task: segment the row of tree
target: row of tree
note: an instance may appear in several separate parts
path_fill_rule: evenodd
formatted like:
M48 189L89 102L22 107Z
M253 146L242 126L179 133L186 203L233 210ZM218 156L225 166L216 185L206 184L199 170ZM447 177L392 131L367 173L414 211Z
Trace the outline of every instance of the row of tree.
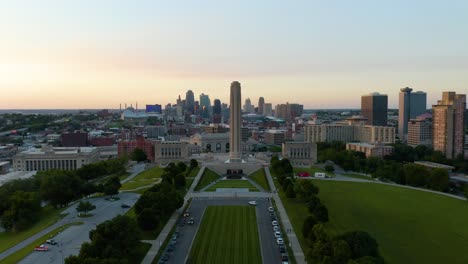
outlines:
M97 192L101 192L111 196L117 194L120 187L120 179L116 176L109 177L104 183L93 183L87 180L103 176L109 174L116 174L126 171L122 160L110 160L84 166L83 168L75 171L51 170L38 172L34 177L27 179L21 179L10 181L0 187L0 221L2 226L8 230L19 231L24 229L39 219L39 215L42 209L41 205L41 201L45 201L55 207L62 207L68 205L70 202Z
M401 184L427 188L439 191L448 191L449 187L449 180L448 171L441 169L437 169L429 170L423 166L412 163L415 159L420 160L441 161L440 152L433 151L424 146L419 146L414 149L408 146L400 144L395 144L395 152L390 156L388 156L383 159L376 157L365 158L364 153L346 150L343 142L334 142L332 143L318 143L319 157L319 161L331 160L342 167L346 171L362 172L370 174L375 178L385 179Z
M174 186L166 181L159 183L144 192L135 205L135 210L137 217L137 222L141 229L146 230L153 230L157 228L160 223L164 223L172 214L174 211L182 206L184 201L183 197L179 194Z
M375 239L365 232L361 231L357 231L349 232L339 236L333 237L328 234L324 228L323 224L329 221L328 210L318 197L319 188L313 184L311 180L295 180L293 173L293 169L288 159L280 160L274 156L271 161L271 167L288 199L293 199L297 202L306 204L310 215L305 219L302 229L302 234L307 243L306 248L306 258L309 263L340 264L344 263L351 264L379 264L384 262L378 251L378 245Z
M96 229L91 231L89 235L90 242L86 242L82 245L78 256L70 256L65 259L65 264L127 264L134 263L134 259L139 255L137 253L141 238L141 233L135 220L127 216L120 216L120 215L99 225L98 225Z

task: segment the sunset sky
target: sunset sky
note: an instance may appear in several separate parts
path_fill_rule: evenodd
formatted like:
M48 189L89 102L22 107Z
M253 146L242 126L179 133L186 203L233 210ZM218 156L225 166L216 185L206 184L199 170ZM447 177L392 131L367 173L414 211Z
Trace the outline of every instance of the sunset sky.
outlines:
M119 103L168 104L191 88L197 96L204 93L227 102L230 82L237 79L242 85L243 98L250 97L255 105L260 95L273 104L289 102L303 103L306 108L360 108L360 95L376 91L389 94L389 107L396 107L399 89L408 86L428 92L428 105L434 104L444 90L468 94L468 1L407 1L351 1L347 0L313 1L219 1L186 1L50 0L14 1L0 2L0 109L53 108L118 108Z

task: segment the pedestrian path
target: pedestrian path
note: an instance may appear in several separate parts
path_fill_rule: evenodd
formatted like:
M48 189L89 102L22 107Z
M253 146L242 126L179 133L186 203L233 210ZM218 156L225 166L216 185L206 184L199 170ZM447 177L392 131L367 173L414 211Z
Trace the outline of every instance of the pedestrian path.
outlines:
M294 229L290 221L286 211L280 198L278 194L268 167L265 166L264 168L266 176L273 194L273 198L275 202L280 219L282 223L284 229L290 231L286 233L289 240L290 246L292 250L297 263L300 264L305 264L305 258L304 253L301 247Z

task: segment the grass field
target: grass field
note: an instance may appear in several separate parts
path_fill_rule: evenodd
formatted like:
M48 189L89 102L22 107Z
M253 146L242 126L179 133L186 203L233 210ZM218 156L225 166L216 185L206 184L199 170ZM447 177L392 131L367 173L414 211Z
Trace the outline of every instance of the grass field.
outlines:
M261 169L257 171L250 175L249 176L249 177L262 187L265 191L270 191L270 188L265 175L264 169Z
M205 211L202 222L190 254L190 259L192 264L235 264L239 263L248 264L257 264L262 263L262 259L257 226L255 208L248 206L209 206Z
M22 249L11 255L1 261L2 264L13 264L17 263L24 258L30 254L34 252L33 250L35 246L43 244L46 240L52 238L69 227L71 226L84 224L82 222L79 222L75 223L67 224L61 227L57 228L43 236L37 239Z
M221 180L206 190L208 192L215 192L217 188L244 188L249 189L250 192L258 192L259 190L247 180Z
M343 176L352 178L361 179L373 181L375 180L371 177L366 176L358 174L352 174L349 173L345 174L340 174Z
M46 206L48 207L44 207L39 217L40 220L26 230L19 232L0 232L0 252L2 252L24 240L37 233L50 226L65 215L60 215L60 212L65 209L56 209L50 206Z
M330 177L334 177L334 173L330 173L320 168L315 167L305 168L294 167L293 170L295 176L300 172L308 172L312 177L314 176L316 172L323 172Z
M122 185L122 186L120 190L130 190L149 185L152 185L158 182L161 177L163 173L163 169L159 167L155 167L144 171L131 180Z
M187 176L188 177L196 177L196 176L198 173L200 169L200 167L197 167L193 169Z
M379 244L379 249L387 263L468 263L468 255L460 252L465 252L468 244L468 229L465 224L468 217L468 202L436 194L394 186L369 183L313 181L320 189L319 196L329 210L330 222L326 226L331 234L340 234L347 231L362 230L371 234ZM280 192L281 197L296 231L301 229L303 221L308 214L306 206L293 200L285 199L284 194ZM302 245L304 241L301 232L296 232Z
M211 183L215 181L220 178L220 176L214 172L206 168L196 188L195 187L195 191L198 191L202 189Z

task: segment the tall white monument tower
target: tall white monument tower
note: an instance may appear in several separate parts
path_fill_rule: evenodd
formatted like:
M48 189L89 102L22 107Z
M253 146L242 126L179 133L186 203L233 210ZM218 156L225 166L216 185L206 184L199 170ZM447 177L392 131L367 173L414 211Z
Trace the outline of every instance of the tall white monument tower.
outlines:
M230 157L229 162L242 162L241 157L242 152L241 145L241 132L242 128L241 111L241 86L239 82L235 81L231 83L230 104Z

